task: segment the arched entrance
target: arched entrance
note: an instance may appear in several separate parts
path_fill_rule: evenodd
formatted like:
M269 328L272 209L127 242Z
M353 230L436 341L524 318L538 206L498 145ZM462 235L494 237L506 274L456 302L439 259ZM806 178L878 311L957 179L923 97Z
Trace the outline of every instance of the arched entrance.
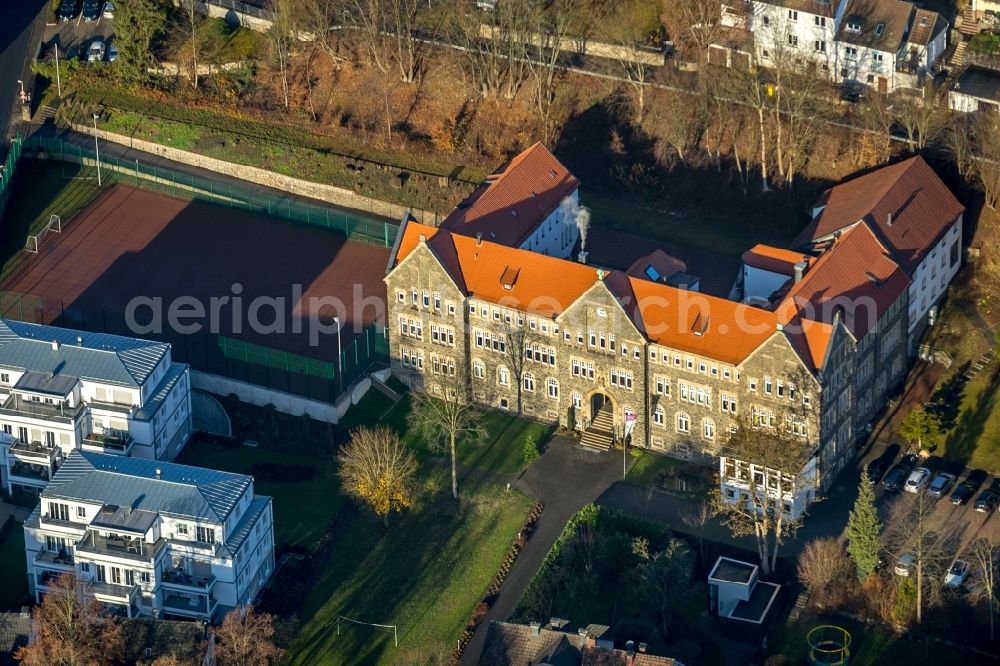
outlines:
M595 389L588 394L589 415L586 422L589 426L602 412L610 416L613 422L617 423L617 402L613 396L601 389Z
M618 415L618 407L617 402L612 396L601 389L595 389L587 394L586 406L589 410L588 418L584 419L586 426L581 436L581 443L584 447L606 451L614 444Z

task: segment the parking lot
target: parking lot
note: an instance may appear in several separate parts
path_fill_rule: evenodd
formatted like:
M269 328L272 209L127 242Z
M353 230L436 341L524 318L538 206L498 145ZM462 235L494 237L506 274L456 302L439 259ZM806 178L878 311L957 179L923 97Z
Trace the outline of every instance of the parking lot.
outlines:
M1000 490L1000 479L981 470L965 468L934 456L925 458L907 457L898 445L875 447L862 461L880 470L874 478L876 502L884 527L884 539L889 555L887 565L892 568L897 557L912 549L911 541L916 538L913 522L900 519L903 514L916 511L922 495L926 508L926 529L932 536L935 554L931 575L943 580L944 574L956 558L971 562L975 559L969 546L980 536L990 537L994 543L1000 543L1000 517L995 516L997 506L986 506L984 511L977 511L975 507L984 494ZM928 472L913 493L905 487L913 471L924 467ZM951 475L942 491L929 492L934 479L941 474ZM961 504L952 502L955 490L967 483ZM900 479L897 489L891 488L892 482ZM892 472L898 466L900 471Z
M78 57L82 60L87 60L88 49L95 40L100 40L105 46L103 61L108 59L108 47L114 35L113 19L105 16L105 0L99 0L97 15L94 20L86 20L83 10L84 0L77 0L72 18L68 20L59 19L56 25L47 25L42 48L41 57L47 59L54 56L54 47L58 45L60 59L70 59Z

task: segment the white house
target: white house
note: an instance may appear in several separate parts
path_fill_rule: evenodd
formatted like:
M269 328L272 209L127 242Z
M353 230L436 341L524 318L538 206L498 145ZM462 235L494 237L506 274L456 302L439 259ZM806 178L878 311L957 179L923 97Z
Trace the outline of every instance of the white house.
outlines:
M813 208L813 220L793 243L796 248L819 249L856 224L867 224L910 279L908 290L908 340L912 352L916 340L928 324L932 309L943 297L948 286L961 267L964 208L921 156L917 156L842 183L824 192Z
M743 265L738 283L738 292L734 295L745 303L766 306L771 296L791 279L798 283L814 257L795 251L759 244L743 253L742 258Z
M0 480L6 492L36 492L44 487L61 462L73 449L152 459L172 460L185 445L192 431L189 365L171 362L171 345L114 335L99 334L9 320L0 320Z
M798 60L815 62L824 72L832 72L835 60L835 49L834 40L847 0L753 0L749 28L754 36L756 57L764 66L774 63L777 59L790 56Z
M780 501L783 513L791 520L799 520L803 516L809 505L816 497L817 481L817 456L810 457L798 475L786 474L774 469L751 464L723 453L719 458L720 488L722 500L732 504L744 504L750 510L755 504L750 501L752 496L759 498L756 505L775 506Z
M85 584L84 591L115 613L129 617L219 619L233 606L252 603L274 569L273 513L271 497L255 495L253 477L150 460L72 450L40 496L40 502L23 525L29 590L38 602L54 578L71 571Z
M748 630L747 634L754 635L763 630L768 617L775 606L781 585L760 580L759 569L756 565L726 557L719 557L709 575L707 580L709 587L709 613Z
M973 113L981 110L996 113L1000 110L1000 72L976 66L970 66L959 76L949 92L949 108L953 110L968 113Z

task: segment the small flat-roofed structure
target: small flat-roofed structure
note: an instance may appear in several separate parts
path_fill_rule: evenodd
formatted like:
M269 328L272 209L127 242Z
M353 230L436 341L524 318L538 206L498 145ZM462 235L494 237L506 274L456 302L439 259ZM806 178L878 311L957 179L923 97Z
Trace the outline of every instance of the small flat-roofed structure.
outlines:
M773 613L781 586L777 584L759 580L759 567L750 563L725 557L719 557L708 577L709 591L709 612L726 622L726 632L734 638L745 640L755 640L766 632L768 623Z
M983 110L1000 111L1000 72L977 66L970 66L959 76L949 92L949 109L969 113Z

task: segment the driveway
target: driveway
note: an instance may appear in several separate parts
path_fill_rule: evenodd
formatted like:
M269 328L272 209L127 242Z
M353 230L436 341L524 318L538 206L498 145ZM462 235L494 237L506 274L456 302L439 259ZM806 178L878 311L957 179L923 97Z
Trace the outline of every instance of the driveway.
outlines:
M488 612L465 651L460 663L469 666L478 664L485 639L485 634L491 620L506 620L515 609L523 593L539 568L544 558L563 530L568 520L587 504L596 501L622 474L620 452L592 452L581 447L571 438L556 436L549 441L545 451L513 484L514 488L544 502L544 509L532 535L519 555L505 580L497 599Z

